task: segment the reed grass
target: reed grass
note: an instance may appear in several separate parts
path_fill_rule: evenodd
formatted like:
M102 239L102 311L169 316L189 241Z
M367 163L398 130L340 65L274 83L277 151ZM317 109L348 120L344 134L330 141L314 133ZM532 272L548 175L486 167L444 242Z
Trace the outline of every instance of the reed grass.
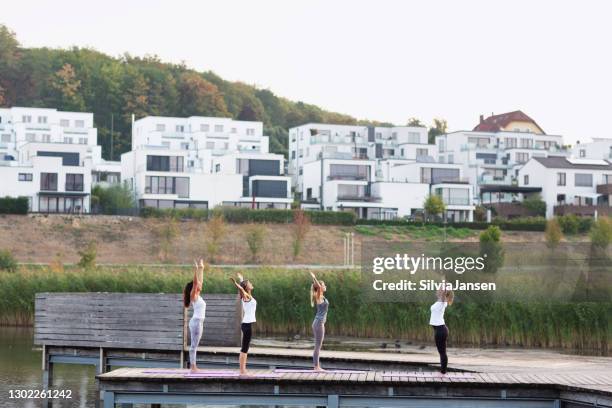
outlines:
M457 302L447 309L446 319L450 332L450 346L498 346L539 347L571 350L590 354L609 355L612 332L609 319L612 315L612 303L536 303L498 302L487 304ZM69 266L64 271L45 267L21 267L16 273L0 272L0 325L29 325L33 323L34 297L36 292L117 292L180 293L184 285L192 276L190 270L170 267L151 269L140 267L100 267L89 271ZM402 303L366 303L361 295L360 272L354 270L317 272L317 276L327 284L330 307L326 332L330 335L398 339L429 342L432 338L432 331L428 324L430 304ZM255 287L253 294L258 301L256 332L263 334L311 335L311 324L314 314L309 302L309 275L304 271L261 268L242 271ZM234 293L228 278L235 270L215 269L205 275L204 292L217 293Z

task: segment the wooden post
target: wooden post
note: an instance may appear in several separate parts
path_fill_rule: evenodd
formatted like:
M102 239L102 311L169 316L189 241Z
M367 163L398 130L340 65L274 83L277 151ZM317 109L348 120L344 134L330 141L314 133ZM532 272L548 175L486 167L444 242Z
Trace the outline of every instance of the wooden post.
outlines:
M43 376L42 380L43 384L43 389L46 391L51 389L53 381L53 366L50 361L50 357L46 345L42 345L42 362ZM46 408L52 408L52 399L43 399L43 403L42 406Z

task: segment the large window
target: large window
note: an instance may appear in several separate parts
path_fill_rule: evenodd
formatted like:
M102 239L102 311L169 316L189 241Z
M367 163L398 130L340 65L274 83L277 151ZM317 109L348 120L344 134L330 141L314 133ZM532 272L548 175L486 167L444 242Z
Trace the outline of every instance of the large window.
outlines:
M57 173L42 173L40 174L41 180L41 185L40 189L46 191L57 191Z
M78 152L57 152L41 151L37 151L37 156L54 157L62 157L62 166L79 166L80 161L80 157Z
M516 148L517 146L517 138L505 138L505 147L509 149L512 148Z
M335 179L358 180L368 180L369 171L369 167L365 165L359 165L337 164L330 164L330 178Z
M529 154L524 152L517 152L515 157L517 163L526 163L529 159Z
M39 212L62 213L80 213L84 210L82 197L46 196L39 196Z
M184 158L181 156L161 156L147 155L147 171L161 171L184 172Z
M420 148L416 149L416 157L425 157L429 155L428 150L429 149L423 148ZM403 154L402 155L403 157Z
M432 184L447 182L455 182L460 181L460 169L442 168L436 168L422 167L421 170L421 183Z
M145 181L145 193L150 194L175 194L182 198L189 198L189 177L177 177L155 176L146 176Z
M420 142L420 136L418 132L408 132L408 143L415 144L421 143Z
M592 187L593 185L593 176L592 174L582 173L576 173L575 176L575 186L578 187Z
M360 199L365 198L366 194L366 186L362 185L354 185L338 184L338 200L349 199Z
M442 198L443 202L447 205L469 205L469 189L461 188L436 188L436 194Z
M84 191L83 180L84 179L83 174L66 174L66 181L65 190L68 191Z
M479 147L485 147L490 143L490 139L485 137L486 138L480 137L469 137L468 139L468 143L473 144Z
M522 138L521 141L521 148L533 148L533 139Z

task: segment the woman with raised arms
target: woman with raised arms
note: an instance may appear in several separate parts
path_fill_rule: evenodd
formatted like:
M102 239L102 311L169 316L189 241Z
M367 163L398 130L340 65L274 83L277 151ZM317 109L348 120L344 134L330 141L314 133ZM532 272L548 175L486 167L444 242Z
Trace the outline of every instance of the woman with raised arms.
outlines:
M189 327L191 338L189 353L190 369L192 373L198 372L197 365L197 350L203 331L203 326L206 309L206 303L200 295L202 290L203 278L203 273L206 266L201 258L199 261L194 261L195 266L193 279L185 285L183 296L184 308L193 307L193 314L189 322Z
M448 359L446 351L447 341L449 332L444 320L444 314L446 307L452 305L454 298L454 294L452 290L439 289L436 294L437 300L430 308L431 312L429 324L433 327L435 343L440 356L441 373L446 374L448 362Z
M247 359L252 333L252 324L256 322L256 311L257 303L255 299L252 295L253 285L249 280L245 280L241 274L238 274L239 282L237 282L235 278L230 278L238 290L242 306L242 324L241 322L242 340L239 361L241 375L246 375L247 373L246 367Z
M322 346L325 333L325 326L329 303L327 299L324 295L326 288L325 282L317 280L316 276L311 272L311 276L313 281L310 290L311 307L316 307L316 313L312 325L314 337L313 366L315 371L323 371L320 365L320 359L319 357Z

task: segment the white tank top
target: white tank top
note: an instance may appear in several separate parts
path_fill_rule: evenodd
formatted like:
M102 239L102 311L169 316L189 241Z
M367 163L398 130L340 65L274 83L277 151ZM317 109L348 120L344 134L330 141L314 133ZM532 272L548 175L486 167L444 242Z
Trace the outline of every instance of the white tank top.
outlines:
M193 308L193 314L192 318L197 319L205 319L206 303L201 296L198 296L195 301L196 302L192 302Z
M256 322L256 311L257 301L253 298L252 297L250 301L246 301L242 300L242 304L243 314L242 323L252 323Z
M445 325L444 316L445 309L447 305L447 302L436 301L430 308L431 312L430 320L429 325L436 326Z

